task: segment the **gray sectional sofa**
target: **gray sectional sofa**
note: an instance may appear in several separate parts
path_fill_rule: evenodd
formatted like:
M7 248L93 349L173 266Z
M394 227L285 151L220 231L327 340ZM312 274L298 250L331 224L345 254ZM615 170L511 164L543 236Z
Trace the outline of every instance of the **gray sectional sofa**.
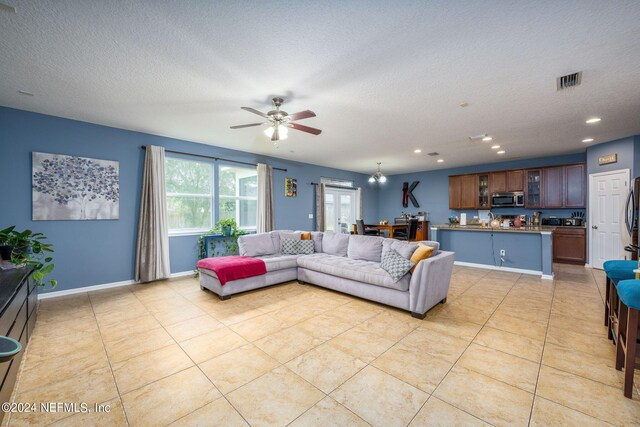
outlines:
M224 299L234 294L275 284L294 280L328 288L409 311L414 317L423 318L428 310L440 302L445 302L447 295L454 262L454 252L439 251L439 242L425 241L421 243L436 248L436 252L429 258L419 262L412 273L407 273L396 282L389 273L380 267L383 251L393 249L404 258L410 259L419 242L406 242L375 236L350 235L325 232L311 232L314 253L291 255L283 254L281 240L285 238L300 238L300 232L272 231L272 232L241 236L238 240L240 255L261 258L266 264L267 274L228 282L222 287L214 272L200 269L200 287L211 290Z

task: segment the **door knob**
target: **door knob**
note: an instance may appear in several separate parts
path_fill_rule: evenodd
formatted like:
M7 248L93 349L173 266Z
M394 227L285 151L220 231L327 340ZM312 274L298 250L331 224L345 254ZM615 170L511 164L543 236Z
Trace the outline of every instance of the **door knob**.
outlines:
M598 226L596 225L592 225L592 229L598 229Z

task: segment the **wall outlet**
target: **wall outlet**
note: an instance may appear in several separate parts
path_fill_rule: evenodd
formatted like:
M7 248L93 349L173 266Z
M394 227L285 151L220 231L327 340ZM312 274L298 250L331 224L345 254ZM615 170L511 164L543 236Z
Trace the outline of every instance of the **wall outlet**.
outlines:
M506 250L502 249L500 251L500 256L502 257L506 255Z
M309 219L313 219L314 217L315 216L311 213L307 215L309 216L308 217Z

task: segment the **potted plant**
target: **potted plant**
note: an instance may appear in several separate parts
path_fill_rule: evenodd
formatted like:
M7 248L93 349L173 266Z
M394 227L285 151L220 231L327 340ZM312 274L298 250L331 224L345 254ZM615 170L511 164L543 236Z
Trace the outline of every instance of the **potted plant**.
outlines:
M228 238L222 239L222 244L224 247L224 251L214 250L214 256L220 256L237 254L238 250L237 237L247 233L243 230L240 230L237 225L235 218L224 218L217 222L214 228L201 235L199 239L199 259L202 259L206 257L205 237L211 235L217 235L226 237Z
M0 254L2 259L20 267L24 266L33 268L33 277L37 285L41 286L45 286L44 278L54 269L53 258L45 254L54 252L52 244L43 242L46 238L43 233L34 233L30 230L16 231L14 225L0 231ZM57 284L57 280L49 280L48 283L54 288Z

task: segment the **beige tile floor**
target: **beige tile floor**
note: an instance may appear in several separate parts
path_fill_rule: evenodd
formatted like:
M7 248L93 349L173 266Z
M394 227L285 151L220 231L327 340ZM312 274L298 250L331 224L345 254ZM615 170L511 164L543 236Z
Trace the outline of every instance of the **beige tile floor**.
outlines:
M530 425L638 425L640 421L640 395L629 401L622 395L622 374L614 369L614 350L602 325L604 276L601 271L557 264L555 281L544 281L532 276L460 267L455 268L447 304L435 307L424 320L414 319L407 313L313 286L290 283L237 296L223 302L210 293L201 291L193 278L111 289L42 301L34 336L28 347L14 397L15 403L65 402L110 405L109 413L13 413L4 418L9 425L115 425L323 426Z

